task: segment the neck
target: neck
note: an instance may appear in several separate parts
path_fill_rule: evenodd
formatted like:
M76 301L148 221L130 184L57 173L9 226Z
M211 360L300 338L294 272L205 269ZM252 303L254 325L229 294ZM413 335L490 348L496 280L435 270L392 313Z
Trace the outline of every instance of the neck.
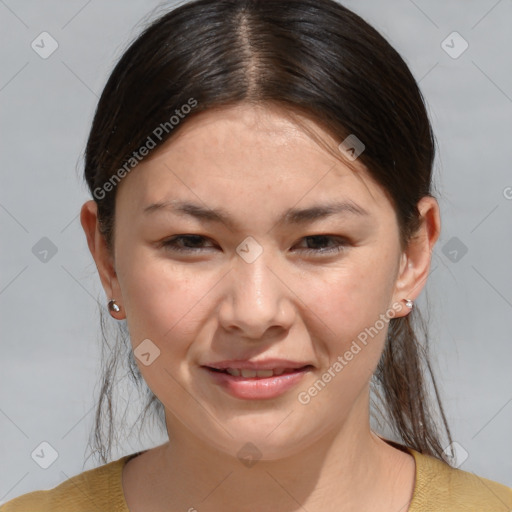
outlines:
M215 448L196 437L175 418L167 417L171 441L155 449L150 471L146 480L145 505L156 511L169 510L169 503L178 510L211 512L220 510L242 512L265 512L276 509L290 511L301 510L331 512L341 512L357 510L406 510L413 486L410 481L411 471L414 475L414 462L411 457L390 446L370 430L368 407L350 415L339 429L323 433L309 446L286 457L275 460L256 459L249 463Z

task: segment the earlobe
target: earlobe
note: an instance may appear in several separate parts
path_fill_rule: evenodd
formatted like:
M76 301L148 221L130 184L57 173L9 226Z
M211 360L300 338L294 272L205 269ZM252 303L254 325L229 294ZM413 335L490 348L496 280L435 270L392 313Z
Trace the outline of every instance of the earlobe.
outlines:
M395 315L398 317L405 316L410 312L413 307L415 297L412 293L410 284L413 279L413 264L410 260L408 255L409 249L405 251L401 255L397 277L395 284L395 291L393 297L393 308L396 309L396 304L399 304L400 308L399 314Z
M112 256L108 248L104 237L99 230L97 214L97 206L94 200L90 200L82 205L80 216L80 221L86 237L88 246L97 268L101 282L108 299L112 298L114 294L118 295L116 299L118 308L120 300L119 295L120 295L118 282ZM116 314L116 320L119 312L109 306L109 311Z

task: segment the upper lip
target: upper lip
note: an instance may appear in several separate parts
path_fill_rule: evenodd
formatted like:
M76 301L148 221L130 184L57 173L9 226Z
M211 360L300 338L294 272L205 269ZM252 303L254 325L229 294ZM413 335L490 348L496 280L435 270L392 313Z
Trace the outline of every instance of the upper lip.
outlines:
M262 370L268 370L280 368L287 369L296 369L312 365L307 362L300 362L283 359L266 359L264 360L253 361L245 360L226 360L204 364L203 366L223 370L228 368L239 369Z

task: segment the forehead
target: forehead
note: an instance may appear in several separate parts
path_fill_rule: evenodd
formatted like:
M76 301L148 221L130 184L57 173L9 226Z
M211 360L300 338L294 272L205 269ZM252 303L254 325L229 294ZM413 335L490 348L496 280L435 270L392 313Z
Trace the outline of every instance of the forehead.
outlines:
M177 133L147 157L121 181L119 195L129 196L131 204L143 208L152 203L172 199L197 199L208 205L213 202L226 207L247 201L246 206L263 208L280 204L291 206L299 202L305 206L308 200L327 201L341 195L358 201L366 209L390 208L390 204L380 186L375 182L362 164L353 161L354 170L326 150L312 136L280 110L243 105L206 111L185 122ZM306 127L336 152L337 144L329 135L308 119L301 119Z

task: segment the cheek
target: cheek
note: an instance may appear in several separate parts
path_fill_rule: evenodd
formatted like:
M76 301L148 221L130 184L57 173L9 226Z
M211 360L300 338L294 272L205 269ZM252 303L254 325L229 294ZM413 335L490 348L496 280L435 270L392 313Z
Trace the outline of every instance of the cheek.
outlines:
M162 399L162 389L170 396L179 397L184 400L183 390L173 377L181 373L180 366L186 366L188 353L206 313L205 308L206 302L205 291L213 287L214 281L210 283L204 274L184 270L184 266L179 267L165 260L146 255L141 251L140 255L133 253L120 264L118 274L125 304L127 322L136 362L145 381L155 395ZM150 352L150 362L146 365L139 354ZM144 340L151 340L150 344Z
M131 337L134 346L145 338L158 340L158 344L169 344L172 339L173 350L179 348L179 341L187 339L187 333L193 333L195 325L199 320L207 302L206 292L214 288L216 280L211 274L197 271L183 264L177 265L170 260L155 255L141 249L118 261L118 274Z
M335 333L339 334L358 327L363 328L369 324L373 324L378 317L388 309L392 290L391 283L381 262L378 266L374 265L351 265L341 269L336 269L330 272L325 272L322 278L305 276L300 285L302 290L301 297L304 301Z
M392 286L386 267L381 260L378 266L368 259L365 263L360 260L350 265L347 259L346 268L333 270L321 278L323 279L306 277L302 281L300 294L305 303L304 314L308 315L310 335L325 353L328 367L341 356L343 360L343 372L334 372L344 376L337 381L369 378L375 369L383 349L390 319L394 316L394 310L389 315Z
M329 403L330 417L326 424L334 417L340 420L344 418L365 390L380 360L390 320L394 314L389 315L389 280L384 272L367 267L364 272L354 271L353 268L331 274L330 280L306 280L302 286L307 298L309 324L308 328L317 352L324 352L323 364L314 380L298 390L297 399L301 407L306 407L305 411L319 417L325 416L326 403ZM388 314L387 319L382 319L387 310Z

